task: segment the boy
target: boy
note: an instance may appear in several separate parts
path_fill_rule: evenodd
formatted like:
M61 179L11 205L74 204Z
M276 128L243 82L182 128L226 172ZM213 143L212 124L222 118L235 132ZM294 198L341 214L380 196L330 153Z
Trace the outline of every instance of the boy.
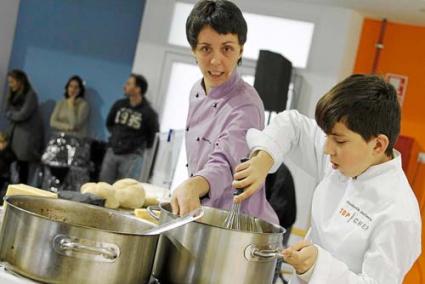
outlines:
M1 199L4 195L6 190L6 187L10 181L10 165L11 167L12 162L16 161L16 156L9 145L7 135L3 132L0 131L0 197ZM0 203L2 203L2 200L0 200Z
M233 184L236 188L246 188L245 192L236 198L237 202L249 197L264 180L268 172L273 172L284 159L290 159L318 180L312 202L312 215L311 228L308 239L295 244L282 252L284 260L294 267L297 275L292 279L293 283L401 283L421 251L421 220L417 201L402 170L400 153L392 149L400 131L400 109L394 88L379 77L368 75L352 75L337 85L321 98L317 104L315 116L317 124L313 121L295 111L286 111L278 115L274 121L262 132L252 129L247 134L247 141L253 152L251 160L236 167L235 180Z

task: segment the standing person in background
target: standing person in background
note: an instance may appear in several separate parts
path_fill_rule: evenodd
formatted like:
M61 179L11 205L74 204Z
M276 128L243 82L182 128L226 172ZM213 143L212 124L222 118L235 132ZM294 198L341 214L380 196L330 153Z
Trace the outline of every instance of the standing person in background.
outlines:
M186 132L186 146L188 169L190 177L177 187L173 192L171 203L174 214L184 214L200 206L201 200L203 205L219 208L230 209L233 201L233 190L232 186L233 170L238 163L250 152L244 137L249 128L264 129L264 108L262 102L254 88L242 80L236 69L241 60L244 46L247 36L247 25L241 11L234 3L224 0L202 0L195 5L186 22L186 35L197 63L203 75L202 79L195 83L190 94L190 101ZM253 216L260 218L275 224L279 223L276 213L266 199L264 185L256 194L241 204L241 212Z
M19 174L19 180L22 184L30 182L38 166L43 148L43 141L44 135L42 118L39 112L37 94L32 88L26 74L20 70L12 70L7 75L9 90L9 94L6 101L6 118L9 120L10 126L9 134L11 147L17 157L17 162Z
M315 122L294 110L281 112L263 132L252 128L247 134L247 140L253 152L251 159L236 168L234 187L246 189L237 199L243 199L254 193L264 181L268 172L276 170L284 159L290 160L304 170L318 181L312 200L310 233L307 238L282 251L283 259L295 268L296 273L290 283L365 284L400 284L421 252L421 217L417 200L402 169L400 153L393 149L400 130L400 108L395 89L381 78L369 75L352 75L338 84L320 99L316 106Z
M50 119L50 125L54 130L82 138L87 136L88 122L90 108L88 102L84 99L85 89L83 81L79 76L75 75L70 78L65 86L65 91L64 96L65 98L57 102Z
M109 141L109 146L104 157L100 174L99 180L105 182L112 183L119 179L128 177L137 179L140 177L143 160L143 153L146 148L151 148L153 144L156 132L159 131L158 115L144 96L149 85L143 75L131 74L124 86L124 90L126 98L121 99L114 103L108 115L106 125L111 135Z
M0 204L2 204L2 200L5 193L7 185L11 182L11 164L16 160L16 156L12 150L9 144L8 138L6 133L0 131L0 195L1 201L0 199Z

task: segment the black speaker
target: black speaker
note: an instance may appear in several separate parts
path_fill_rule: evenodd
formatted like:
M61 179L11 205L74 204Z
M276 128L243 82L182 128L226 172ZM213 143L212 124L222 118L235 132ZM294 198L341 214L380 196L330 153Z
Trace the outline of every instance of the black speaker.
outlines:
M288 90L291 78L292 68L292 64L290 61L280 54L266 50L260 50L259 56L257 62L255 76L254 86L263 101L265 109L268 111L273 111L278 112L283 111L286 107Z

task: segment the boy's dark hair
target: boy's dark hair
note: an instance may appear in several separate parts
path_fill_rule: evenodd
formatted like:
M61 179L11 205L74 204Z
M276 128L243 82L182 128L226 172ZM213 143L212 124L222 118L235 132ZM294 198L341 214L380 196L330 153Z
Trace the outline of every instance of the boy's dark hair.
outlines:
M77 75L73 75L67 82L67 83L65 86L65 91L64 95L66 99L67 98L69 97L68 90L69 84L72 82L70 81L75 81L78 83L80 91L79 92L77 96L78 97L84 98L85 92L85 88L83 80Z
M385 152L387 156L392 156L393 147L398 137L400 130L400 107L394 87L379 77L374 75L352 75L336 85L318 101L315 113L315 118L318 124L325 133L329 134L334 126L336 122L343 122L350 130L359 134L366 141L381 134L387 135L389 143Z
M135 85L141 89L141 94L143 97L148 88L148 84L146 78L143 76L139 74L136 74L132 73L131 76L135 81Z
M186 23L186 37L192 49L196 49L199 32L206 26L211 26L218 34L237 34L240 46L245 44L247 37L247 25L240 9L232 2L225 0L202 0L197 2L188 17ZM239 58L238 64L242 61Z
M12 69L14 70L9 71L7 75L8 76L14 79L23 85L23 92L24 94L28 92L31 88L31 85L26 74L26 73L21 70L17 69Z

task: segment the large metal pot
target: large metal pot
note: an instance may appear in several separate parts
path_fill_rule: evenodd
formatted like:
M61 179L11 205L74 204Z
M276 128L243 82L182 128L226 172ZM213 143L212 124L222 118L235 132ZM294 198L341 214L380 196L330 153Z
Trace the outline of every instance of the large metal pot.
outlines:
M157 243L159 235L147 236L140 235L144 231L154 226L135 217L100 207L64 200L29 196L11 196L6 199L7 208L4 216L0 239L0 259L9 263L11 269L23 275L39 281L50 283L147 283L150 277Z
M161 235L158 244L153 271L153 275L158 278L160 282L167 283L242 283L246 284L253 283L271 283L274 275L278 252L282 247L282 239L285 229L279 226L271 224L259 219L255 219L256 224L261 227L262 234L243 231L230 230L223 227L224 221L229 212L224 210L207 207L203 207L204 215L201 219ZM171 212L171 207L169 203L160 203L160 224L176 217Z

